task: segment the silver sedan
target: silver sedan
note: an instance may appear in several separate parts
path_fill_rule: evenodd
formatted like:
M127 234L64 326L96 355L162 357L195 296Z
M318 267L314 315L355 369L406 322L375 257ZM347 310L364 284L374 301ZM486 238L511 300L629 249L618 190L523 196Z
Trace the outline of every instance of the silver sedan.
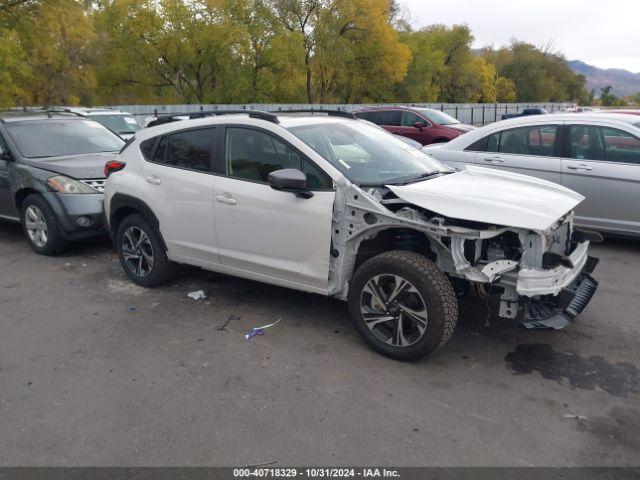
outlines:
M562 185L583 195L585 199L576 209L576 225L608 233L636 236L640 236L640 215L638 207L640 200L640 120L638 116L622 114L592 113L563 114L523 117L497 122L465 134L447 143L427 146L422 149L437 159L455 168L463 168L467 164L504 170L545 179Z

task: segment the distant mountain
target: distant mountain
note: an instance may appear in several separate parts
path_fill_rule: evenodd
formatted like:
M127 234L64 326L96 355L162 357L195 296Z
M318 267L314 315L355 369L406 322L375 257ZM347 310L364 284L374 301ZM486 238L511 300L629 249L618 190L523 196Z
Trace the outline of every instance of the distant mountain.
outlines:
M569 66L577 73L582 74L586 77L588 90L594 89L597 97L600 93L600 88L611 85L613 93L619 96L624 96L640 92L640 73L635 73L621 69L603 69L590 65L578 60L568 61Z

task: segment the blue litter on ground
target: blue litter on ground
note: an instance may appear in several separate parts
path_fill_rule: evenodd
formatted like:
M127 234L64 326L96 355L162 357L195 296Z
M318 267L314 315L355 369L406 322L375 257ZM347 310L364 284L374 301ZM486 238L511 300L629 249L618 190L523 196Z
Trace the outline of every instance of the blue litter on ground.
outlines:
M264 330L274 326L278 324L281 320L282 319L278 319L276 322L258 327L253 328L252 330L245 334L245 339L249 340L255 336L259 335L263 335L265 333Z

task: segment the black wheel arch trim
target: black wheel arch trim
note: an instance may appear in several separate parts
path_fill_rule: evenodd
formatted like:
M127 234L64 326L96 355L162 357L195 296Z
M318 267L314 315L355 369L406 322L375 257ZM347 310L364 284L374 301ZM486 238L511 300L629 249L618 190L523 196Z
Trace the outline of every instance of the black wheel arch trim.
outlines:
M156 228L163 249L167 252L167 247L161 232L158 219L151 208L141 199L126 194L116 193L111 199L110 203L109 226L110 236L114 246L116 245L115 241L115 237L117 229L115 222L117 218L117 213L123 209L129 209L134 210L143 215L146 219L152 223L152 226Z

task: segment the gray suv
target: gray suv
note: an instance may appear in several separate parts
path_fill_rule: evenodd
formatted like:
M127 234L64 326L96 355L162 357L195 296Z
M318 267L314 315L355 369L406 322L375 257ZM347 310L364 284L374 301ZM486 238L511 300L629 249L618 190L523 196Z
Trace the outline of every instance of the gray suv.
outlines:
M104 183L104 167L106 162L113 159L124 144L122 139L95 121L75 115L42 111L18 112L0 112L0 219L20 222L31 246L37 253L48 255L59 253L65 249L70 241L103 234L102 195Z

